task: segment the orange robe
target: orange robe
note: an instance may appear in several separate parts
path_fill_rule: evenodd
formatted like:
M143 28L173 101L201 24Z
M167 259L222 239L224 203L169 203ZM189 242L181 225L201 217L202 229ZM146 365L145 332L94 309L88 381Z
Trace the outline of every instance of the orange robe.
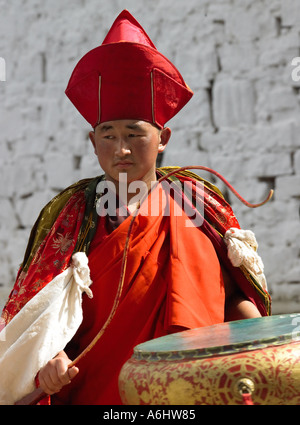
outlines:
M119 306L112 321L99 341L78 364L79 372L72 382L51 398L53 404L121 404L118 388L118 376L122 366L132 354L134 346L147 340L165 335L178 327L184 329L210 325L224 321L224 287L219 260L210 239L202 232L201 228L186 227L187 215L175 216L172 212L173 199L170 198L170 206L171 216L146 216L138 215L134 224L130 246L125 281ZM91 341L104 324L111 310L118 289L124 246L131 217L126 218L120 226L111 233L107 233L104 216L98 221L98 227L89 251L89 263L91 271L93 300L84 296L83 303L84 319L77 333L65 350L72 359L81 352Z
M147 340L178 330L214 324L224 321L224 288L219 261L247 298L256 305L262 315L270 314L270 297L246 271L231 265L222 236L228 229L239 225L230 207L218 192L207 183L204 189L197 188L194 200L201 201L203 222L194 227L186 227L187 216L166 215L162 209L157 214L139 215L134 222L123 291L118 308L110 324L101 338L88 354L78 363L80 371L73 382L52 398L53 404L117 404L121 402L118 392L118 376L122 365L131 356L134 346ZM8 323L29 300L55 277L69 266L73 252L82 251L88 253L92 280L93 300L83 297L83 321L76 335L65 349L72 360L87 346L102 327L109 315L116 296L120 277L123 251L131 217L126 218L115 230L106 228L107 219L98 217L95 207L97 201L96 188L102 176L78 182L63 191L46 205L33 227L23 262L10 296L2 313L3 320ZM196 176L185 173L178 173L178 181L192 183L198 180ZM170 212L174 211L174 199L169 196ZM153 202L154 193L150 192L149 203ZM159 169L159 173L166 173L167 169Z

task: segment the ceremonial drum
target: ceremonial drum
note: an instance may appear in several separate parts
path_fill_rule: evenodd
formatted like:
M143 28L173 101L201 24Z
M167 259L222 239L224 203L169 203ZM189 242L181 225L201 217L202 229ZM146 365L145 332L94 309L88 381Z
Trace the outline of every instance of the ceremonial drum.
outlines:
M300 314L288 314L236 321L181 332L148 341L135 347L133 356L124 364L119 377L119 389L123 404L133 405L236 405L245 403L244 393L250 394L252 403L262 405L300 405Z

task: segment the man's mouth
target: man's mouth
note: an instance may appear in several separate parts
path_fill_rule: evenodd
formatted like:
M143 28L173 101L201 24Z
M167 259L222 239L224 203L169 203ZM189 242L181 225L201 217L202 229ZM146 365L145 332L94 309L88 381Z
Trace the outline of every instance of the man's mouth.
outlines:
M133 166L133 163L129 161L120 161L116 163L115 166L119 168L126 168L131 166L132 164Z

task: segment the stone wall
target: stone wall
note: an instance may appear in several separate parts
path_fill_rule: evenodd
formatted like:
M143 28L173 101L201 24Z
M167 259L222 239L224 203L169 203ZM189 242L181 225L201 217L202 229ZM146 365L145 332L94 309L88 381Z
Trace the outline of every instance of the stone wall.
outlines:
M300 5L298 0L127 0L87 0L15 0L11 2L0 0L0 57L5 60L6 81L0 82L0 304L3 304L13 284L18 267L22 259L30 229L43 205L60 190L76 180L102 173L88 139L89 127L65 96L64 91L73 68L82 55L100 44L116 16L125 7L140 21L160 51L176 64L195 94L184 110L168 124L173 130L172 139L162 159L162 163L168 165L205 165L213 168L222 174L248 201L257 202L263 199L272 187L276 193L270 203L258 209L249 209L227 193L243 228L251 228L256 234L259 244L259 252L264 261L270 291L273 297L273 313L300 312L300 238L299 215L300 185L300 150L299 95L300 83L292 79L292 58L300 56ZM214 181L223 189L222 184L206 173L199 174Z

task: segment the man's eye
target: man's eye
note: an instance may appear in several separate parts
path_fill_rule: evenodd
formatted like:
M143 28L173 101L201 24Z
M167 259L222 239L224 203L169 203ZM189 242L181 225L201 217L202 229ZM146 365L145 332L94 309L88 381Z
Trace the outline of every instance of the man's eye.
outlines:
M130 133L128 136L128 137L133 138L142 138L143 136L143 134L134 133Z

